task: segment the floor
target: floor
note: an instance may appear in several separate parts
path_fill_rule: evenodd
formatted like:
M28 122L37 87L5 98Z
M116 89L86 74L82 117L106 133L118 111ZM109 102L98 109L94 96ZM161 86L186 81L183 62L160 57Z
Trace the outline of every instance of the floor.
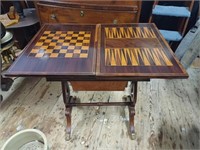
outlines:
M7 92L3 92L4 100L1 104L0 109L0 148L4 144L7 139L15 133L20 130L28 128L35 128L41 130L47 137L49 147L53 150L82 150L86 149L103 150L113 150L117 149L122 150L173 149L200 149L200 68L194 67L188 69L189 79L175 79L171 80L161 79L154 79L149 82L140 82L138 86L138 100L136 106L135 126L137 135L135 140L131 140L127 131L128 127L128 111L127 107L115 107L111 106L93 107L74 107L72 113L72 137L70 141L65 141L64 126L65 126L64 107L61 92L61 86L59 82L48 82L43 78L16 78L13 87ZM121 92L73 92L72 94L80 98L82 102L107 101L120 101L123 96L128 94L130 89L128 88Z

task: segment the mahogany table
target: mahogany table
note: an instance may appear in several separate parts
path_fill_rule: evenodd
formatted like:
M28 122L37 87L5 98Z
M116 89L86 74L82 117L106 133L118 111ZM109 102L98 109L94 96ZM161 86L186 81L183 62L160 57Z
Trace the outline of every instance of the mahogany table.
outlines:
M65 112L67 124L66 131L69 139L71 131L71 112L73 106L124 106L128 106L129 112L130 132L133 137L135 132L134 127L135 104L137 99L137 81L148 81L152 78L187 78L188 75L177 59L165 40L163 38L154 24L147 24L120 24L116 25L112 24L83 25L65 24L45 24L25 48L23 52L7 71L4 75L11 76L21 76L26 77L30 76L41 77L45 77L49 81L60 81L62 85L62 90L65 107ZM81 103L75 102L76 98L71 96L68 81L72 84L73 90L94 90L98 91L102 90L106 91L115 90L124 90L128 81L131 81L131 92L127 102L111 102Z

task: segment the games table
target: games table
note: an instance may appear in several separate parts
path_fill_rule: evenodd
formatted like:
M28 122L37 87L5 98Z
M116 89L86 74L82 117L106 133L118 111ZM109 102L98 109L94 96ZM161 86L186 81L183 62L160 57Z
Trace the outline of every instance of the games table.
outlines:
M64 99L66 120L67 121L66 130L69 139L71 131L71 112L73 106L128 106L129 112L130 132L133 137L135 132L134 127L135 104L137 99L137 81L148 81L152 78L187 78L188 76L185 70L179 62L165 40L163 38L154 24L150 23L143 24L137 23L139 24L106 24L86 25L64 24L45 24L25 48L23 52L12 65L5 74L7 76L21 76L26 77L31 76L40 77L44 77L49 81L60 81L62 86L63 100ZM68 82L71 83L73 90L80 91L88 90L103 91L115 91L124 90L128 81L131 81L131 92L127 99L129 101L119 102L108 102L80 103L76 102L76 97L71 97Z

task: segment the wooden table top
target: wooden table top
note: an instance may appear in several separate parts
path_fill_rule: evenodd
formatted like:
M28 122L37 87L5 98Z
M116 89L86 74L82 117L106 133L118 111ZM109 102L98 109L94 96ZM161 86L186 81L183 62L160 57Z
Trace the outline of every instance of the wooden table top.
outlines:
M165 40L163 38L154 24L142 24L118 24L117 25L111 24L84 25L62 24L45 24L25 48L23 52L6 72L5 75L10 76L38 76L50 78L73 80L130 80L139 79L162 78L188 78L188 75L185 70L179 62Z

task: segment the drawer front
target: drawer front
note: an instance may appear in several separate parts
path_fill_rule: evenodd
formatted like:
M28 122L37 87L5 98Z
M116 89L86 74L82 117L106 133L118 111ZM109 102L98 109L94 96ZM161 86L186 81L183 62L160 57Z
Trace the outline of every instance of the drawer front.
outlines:
M124 91L127 86L128 82L126 81L72 81L70 82L72 86L74 91Z
M87 23L129 23L138 22L137 11L121 11L103 10L99 10L85 9L75 8L57 7L53 7L55 8L48 6L49 7L44 6L40 5L42 6L38 6L41 22L42 23Z

